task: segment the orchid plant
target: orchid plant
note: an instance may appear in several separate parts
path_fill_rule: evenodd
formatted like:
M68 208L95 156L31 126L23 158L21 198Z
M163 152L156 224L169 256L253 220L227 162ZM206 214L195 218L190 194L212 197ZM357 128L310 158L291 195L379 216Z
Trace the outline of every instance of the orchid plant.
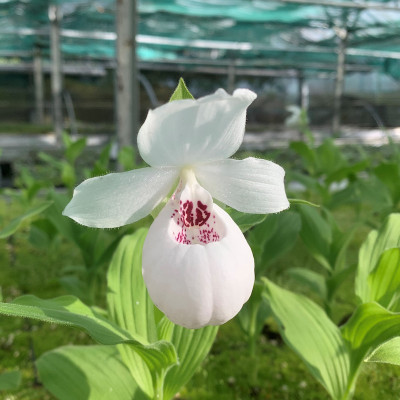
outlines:
M164 205L151 226L143 248L143 276L152 301L174 323L190 328L222 324L235 316L249 298L254 284L254 260L251 250L239 228L226 211L213 202L213 198L242 212L263 214L279 212L289 207L284 186L284 169L270 161L250 157L243 160L229 159L239 148L243 140L247 107L256 99L256 94L246 89L237 89L231 96L221 89L212 94L194 101L182 80L177 90L186 94L185 98L173 101L150 111L138 134L138 147L141 156L150 167L88 179L76 187L72 200L62 213L83 225L98 228L113 228L132 223L154 211L160 205Z

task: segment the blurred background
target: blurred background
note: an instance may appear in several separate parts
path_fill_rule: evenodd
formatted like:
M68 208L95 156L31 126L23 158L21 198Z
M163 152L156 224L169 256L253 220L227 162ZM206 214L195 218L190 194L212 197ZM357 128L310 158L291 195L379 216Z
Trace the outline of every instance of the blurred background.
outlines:
M135 144L136 133L148 110L167 101L181 75L196 98L222 87L231 92L238 87L247 87L257 92L258 98L249 111L244 149L257 150L286 146L289 139L296 139L296 116L300 111L294 105L306 111L309 122L316 135L341 137L344 143L357 142L379 145L390 135L395 139L400 134L396 127L400 126L399 102L400 98L400 1L286 0L142 0L138 1L90 0L1 0L0 8L0 146L3 150L0 160L3 186L12 173L14 161L33 159L38 150L53 151L61 144L61 132L87 136L89 147L95 149L114 139L121 145Z

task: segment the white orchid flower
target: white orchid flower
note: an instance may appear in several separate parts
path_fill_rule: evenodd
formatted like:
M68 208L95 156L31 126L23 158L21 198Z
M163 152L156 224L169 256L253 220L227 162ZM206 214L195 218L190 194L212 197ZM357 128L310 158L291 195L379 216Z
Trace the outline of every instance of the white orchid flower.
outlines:
M142 262L144 280L150 296L157 307L174 323L190 328L222 324L235 316L250 296L254 282L254 261L251 250L239 228L227 213L213 202L213 197L242 212L263 214L280 212L289 206L284 187L284 170L278 165L262 159L250 158L239 160L227 159L238 150L243 140L247 107L256 99L256 94L246 89L238 89L231 95L220 89L213 94L196 100L176 100L150 111L138 134L138 146L140 154L150 167L88 179L75 189L74 196L63 213L83 225L100 228L111 228L135 222L149 214L177 185L174 193L152 224L144 244Z

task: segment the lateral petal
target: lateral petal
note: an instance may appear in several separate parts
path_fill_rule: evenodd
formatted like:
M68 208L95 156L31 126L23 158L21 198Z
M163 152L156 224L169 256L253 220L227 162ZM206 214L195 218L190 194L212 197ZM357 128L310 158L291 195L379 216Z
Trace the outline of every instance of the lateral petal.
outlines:
M270 161L250 157L243 160L236 160L230 159L194 166L195 174L200 184L215 198L241 212L262 214L279 212L289 207L289 203L285 192L284 181L285 172L283 168L276 164Z
M175 166L192 165L197 163L223 159L229 157L237 151L243 140L246 117L246 109L256 97L255 93L246 89L238 89L231 96L222 89L218 89L214 94L203 97L197 100L176 100L163 105L154 110L150 110L144 123L138 132L138 145L141 156L150 166Z
M145 168L119 173L114 173L103 176L88 179L83 182L75 189L73 197L64 210L63 215L68 216L83 225L98 228L113 228L132 223L148 215L166 196L179 176L179 172L176 168L166 167L159 168Z
M179 226L174 219L174 215L177 211L173 202L169 202L160 213L151 226L144 244L142 261L143 271L143 277L151 298L155 304L173 322L188 328L196 329L208 325L221 325L236 315L250 296L254 282L254 260L249 246L239 228L225 211L214 204L212 217L218 221L212 226L219 234L219 240L210 242L206 244L185 244L174 236L174 229Z

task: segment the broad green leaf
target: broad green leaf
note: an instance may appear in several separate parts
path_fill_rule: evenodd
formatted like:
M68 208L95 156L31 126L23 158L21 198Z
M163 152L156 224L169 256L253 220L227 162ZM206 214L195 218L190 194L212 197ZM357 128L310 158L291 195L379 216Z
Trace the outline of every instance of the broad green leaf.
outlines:
M113 321L121 327L134 335L139 335L151 343L157 341L157 333L154 318L154 306L147 292L142 275L142 247L147 234L147 229L141 228L132 235L126 236L122 239L111 261L107 276L108 288L107 300L109 312ZM136 381L143 391L151 397L153 396L153 383L151 374L146 364L134 350L126 346L119 346L122 358Z
M21 375L20 371L5 371L7 372L0 373L0 391L7 390L17 390L21 383Z
M371 300L371 289L369 281L369 276L374 269L378 266L378 262L383 252L388 249L400 247L400 214L391 214L386 219L382 227L378 230L374 230L370 232L367 238L362 245L359 252L357 273L355 283L355 291L357 295L362 302L367 302Z
M62 161L61 173L61 177L63 184L71 190L75 187L76 177L75 170L74 166L69 163L65 161Z
M373 211L383 212L392 208L393 202L388 188L375 176L371 176L366 179L359 179L350 183L348 187L340 191L333 193L332 197L329 203L329 208L332 209L348 204L358 205L361 203L370 205Z
M87 282L81 279L75 275L63 275L58 280L63 288L70 294L77 297L82 301L91 302L90 295L90 291Z
M327 300L327 293L328 295L327 289L326 278L321 274L306 268L297 267L291 268L287 271L289 275L295 279L299 283L308 287L313 292L317 293L319 297L325 301Z
M120 149L120 150L118 154L118 161L120 165L122 165L124 171L127 171L135 169L136 165L136 159L135 161L136 155L135 148L132 146L125 146Z
M390 192L395 205L399 201L400 197L400 184L399 186L400 178L400 169L398 163L383 162L374 169L375 175L386 185Z
M305 187L309 192L316 193L320 193L322 189L322 187L317 178L313 177L308 174L297 171L289 171L287 172L288 176L288 180L293 182L297 182ZM291 202L291 200L289 200L292 205L296 204L296 202ZM294 193L297 195L297 192ZM299 203L302 204L302 202Z
M375 351L367 357L364 361L369 362L386 363L400 366L400 337L396 337L379 346Z
M324 140L323 142L315 151L317 159L318 169L320 173L327 175L346 165L346 162L339 148L334 144L333 140L329 138Z
M331 270L333 266L329 263L330 247L332 240L332 232L328 223L321 215L318 209L310 207L299 205L298 209L300 213L302 221L300 235L304 244L310 253L322 266L328 270Z
M327 209L323 209L323 215L328 224L329 224L332 235L332 241L330 246L328 260L330 264L336 272L340 271L346 267L346 254L347 250L356 231L359 227L360 223L354 224L352 228L345 232L342 232L339 228L335 219L331 212Z
M327 279L326 284L328 291L328 299L332 299L334 295L340 286L348 279L353 276L354 273L356 269L356 264L353 264L348 267L339 270L335 270L331 276Z
M29 210L22 215L14 219L5 227L0 231L0 240L8 237L15 233L22 223L27 220L41 213L47 209L52 205L53 201L47 201Z
M104 147L101 152L94 164L93 169L86 174L86 177L89 178L98 176L103 175L109 172L110 166L109 166L111 147L112 149L112 143L110 143Z
M67 132L63 131L61 136L63 143L66 148L68 148L73 142L71 137Z
M112 252L115 248L118 242L125 231L124 229L112 230L104 230L89 228L78 224L71 219L62 215L63 210L70 199L68 196L58 193L51 193L49 197L53 200L53 204L46 212L46 216L60 234L73 243L75 243L81 251L86 267L91 268L95 271L97 267L111 258Z
M269 265L290 250L294 245L297 239L300 230L301 224L300 216L296 213L291 211L286 211L281 213L269 215L267 219L253 228L246 236L254 254L255 262L256 275L261 275Z
M188 99L194 99L192 95L189 91L183 79L181 77L178 84L169 101L179 100Z
M350 370L350 361L349 348L344 340L338 327L330 320L322 309L306 297L291 292L281 288L264 278L266 289L264 295L271 307L273 313L279 324L281 334L286 343L294 350L303 361L313 376L322 384L333 399L340 400L344 398L348 385L348 377Z
M232 208L226 206L225 210L240 228L242 232L245 232L254 226L264 221L267 217L267 215L261 214L253 214L243 213Z
M392 248L394 249L389 249L383 252L376 267L368 277L369 295L368 301L375 301L384 307L393 311L400 311L397 307L400 294L400 248Z
M376 303L364 303L358 307L349 320L342 328L343 337L347 340L351 348L352 375L356 374L358 366L374 351L383 344L395 337L400 336L400 313L392 313Z
M291 207L292 205L296 205L300 204L303 205L307 205L313 207L319 208L320 207L319 205L303 199L291 198L287 199L289 200Z
M295 141L291 142L289 147L294 151L302 158L306 168L311 175L313 175L316 173L317 163L316 155L315 151L304 142L300 141Z
M326 183L329 184L333 182L338 182L343 180L349 177L349 180L353 180L356 178L356 174L360 172L365 170L368 166L370 162L369 158L349 166L344 166L339 168L335 170L326 177Z
M73 164L79 156L80 155L81 155L84 150L86 146L86 138L80 138L66 146L67 148L65 154L65 156L69 162Z
M82 230L88 228L84 228L73 221L69 218L62 215L62 212L69 201L70 197L64 194L53 192L48 195L53 202L53 204L46 212L46 216L48 219L62 236L74 243L78 244L78 239Z
M164 317L163 323L167 325L172 324L174 328L164 326L162 331L166 336L160 336L161 339L170 341L175 347L179 358L179 364L173 367L167 372L164 383L164 399L171 399L179 390L182 386L188 382L208 354L211 348L218 330L218 326L210 326L199 329L189 329L176 325L174 325Z
M294 246L299 234L301 227L301 219L298 213L290 211L285 211L285 212L270 215L263 225L275 222L275 226L276 228L274 232L264 244L262 256L262 261L264 265L267 265L278 259L289 251ZM256 265L256 270L260 269Z
M248 337L251 357L255 355L256 340L258 339L266 320L271 314L270 309L262 295L265 288L264 284L256 280L250 299L244 304L237 317L237 319L242 329Z
M131 346L145 361L150 370L161 370L169 367L177 362L175 350L172 345L164 341L149 344L146 340L138 335L131 334L116 325L93 312L92 309L73 296L64 296L50 300L43 300L34 296L29 295L16 298L13 303L0 303L0 314L10 316L36 319L41 321L72 326L86 331L93 339L102 344L110 345L123 344Z
M99 346L66 346L43 354L36 362L40 378L45 387L59 400L133 400L142 400L149 399L140 390L122 361L115 346Z
M45 162L57 170L61 170L62 165L62 161L59 160L52 156L48 154L43 152L39 152L38 155L39 159Z
M35 247L49 250L50 246L53 244L56 239L57 235L57 231L53 224L47 219L42 218L34 221L30 224L29 239L30 243Z
M367 180L361 180L361 179L356 182L356 197L358 197L358 202L362 201L370 204L374 211L382 212L391 209L393 206L393 201L389 189L378 179L374 176L370 176Z

